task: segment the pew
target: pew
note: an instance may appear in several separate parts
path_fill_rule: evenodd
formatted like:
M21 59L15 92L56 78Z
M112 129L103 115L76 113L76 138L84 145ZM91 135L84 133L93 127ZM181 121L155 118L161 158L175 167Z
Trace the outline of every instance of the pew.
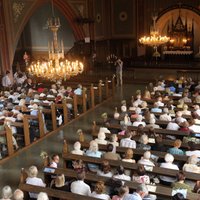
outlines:
M90 163L101 164L103 160L104 159L99 158L95 158L95 159L92 157L84 156L69 154L63 154L63 158L65 161L77 160L81 159L82 160L86 163ZM154 186L154 190L150 190L149 192L157 195L166 196L170 197L171 195L172 190L173 189L162 186ZM175 176L178 171L179 170L174 170L162 168L154 167L152 171L150 171L146 170L150 173L153 173L163 175ZM137 169L137 164L130 163L119 161L109 160L110 165L114 167L116 167L120 164L124 166L124 168L128 169L133 170ZM106 182L105 180L109 178L104 177L96 176L98 175L91 174L91 178L89 178L89 172L86 176L86 180L92 180L95 182L99 180L103 180ZM68 171L68 172L63 169L56 169L55 172L60 173L58 174L63 173L67 176L72 176L73 172L72 170ZM131 181L125 181L126 186L127 185L132 189L136 189L136 188L138 184ZM187 198L188 199L194 200L194 196L196 199L199 195L192 193L188 193ZM197 180L194 178L196 178L195 173L192 180ZM190 175L190 178L192 178L192 175ZM188 173L188 177L189 175L191 173Z

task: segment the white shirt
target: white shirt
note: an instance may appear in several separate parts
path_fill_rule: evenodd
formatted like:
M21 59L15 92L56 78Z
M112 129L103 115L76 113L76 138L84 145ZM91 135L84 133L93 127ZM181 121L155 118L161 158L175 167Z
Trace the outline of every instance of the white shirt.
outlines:
M113 176L112 172L109 172L105 174L103 171L98 170L97 173L97 175L105 177L107 177L111 178Z
M130 139L131 138L124 138L120 140L120 146L123 147L131 148L135 149L136 147L136 142L135 141Z
M169 122L166 128L168 130L179 130L180 127L179 127L177 123L173 122Z
M186 156L190 156L195 155L200 158L200 150L196 150L192 151L187 151L185 152Z
M90 196L91 192L90 186L83 181L82 180L78 180L73 182L72 181L71 188L71 192L74 193L87 196Z
M97 138L95 140L98 144L102 144L106 145L108 142L106 140L102 140Z
M124 174L118 175L120 174L112 176L117 179L129 181L131 181L131 177Z
M150 166L155 166L154 163L147 159L141 159L137 162L140 164Z
M98 194L94 191L93 193L92 191L91 197L97 198L105 200L110 200L110 196L106 194Z
M178 166L172 163L161 163L160 167L170 169L179 170ZM165 176L160 176L160 179L167 182L172 182L176 181L176 178Z
M71 153L74 154L79 155L83 155L84 153L84 151L80 150L72 150Z
M161 115L160 114L159 120L166 121L171 121L172 120L171 116L166 113Z
M44 187L46 186L45 182L44 184L41 178L33 177L34 178L29 177L26 179L26 183L32 185ZM37 199L38 194L36 193L29 193L30 197L32 198L36 198Z
M191 126L189 126L189 129L195 132L196 133L200 133L200 126L199 125L195 125L195 124Z
M160 101L155 102L157 103L158 107L163 107L164 105L164 103Z
M9 87L13 84L12 83L8 75L5 75L2 79L2 86L5 87Z
M57 168L57 163L53 161L52 161L50 165L50 167L55 168Z
M194 173L200 173L200 169L197 165L193 164L186 164L188 163L184 164L183 168L181 169L184 171Z
M146 123L142 121L141 122L137 121L135 121L134 123L133 121L133 126L139 127L137 126L141 125L146 126Z

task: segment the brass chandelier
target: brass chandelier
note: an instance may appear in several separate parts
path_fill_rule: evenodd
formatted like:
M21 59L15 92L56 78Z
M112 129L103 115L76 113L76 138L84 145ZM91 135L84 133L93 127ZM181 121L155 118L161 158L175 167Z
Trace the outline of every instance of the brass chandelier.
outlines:
M158 57L160 56L160 54L157 50L157 47L166 43L170 40L170 38L166 36L162 36L160 35L158 30L156 28L156 22L157 16L154 16L152 17L153 21L153 27L151 28L150 35L148 36L144 36L139 39L139 41L141 44L150 46L154 47L155 51L153 55L153 56Z
M84 68L84 67L83 63L77 60L73 61L65 59L64 58L64 46L63 41L59 42L58 41L58 35L57 33L61 25L60 23L60 19L56 17L55 18L54 11L53 0L52 1L52 17L47 20L47 28L52 31L53 35L53 39L51 43L48 44L48 54L49 60L44 62L45 61L39 61L31 62L33 63L29 66L28 71L31 75L35 76L40 77L54 81L60 80L64 80L68 79L72 76L75 76L83 72Z

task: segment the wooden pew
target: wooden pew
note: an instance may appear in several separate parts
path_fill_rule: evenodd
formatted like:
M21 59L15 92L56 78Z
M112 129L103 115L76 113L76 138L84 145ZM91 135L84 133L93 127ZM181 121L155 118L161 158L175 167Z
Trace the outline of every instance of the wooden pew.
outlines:
M25 191L25 195L27 198L24 199L26 200L30 199L28 197L28 192L39 193L39 192L43 192L47 193L48 197L51 198L57 198L61 200L65 199L66 200L77 200L75 199L84 200L99 200L96 198L90 197L76 194L69 192L67 192L50 188L46 187L43 187L31 185L23 183L20 183L19 185L19 189L21 189L24 193Z
M104 159L99 158L95 158L95 159L92 157L84 156L69 154L65 154L64 153L63 158L65 161L78 160L80 159L87 163L91 163L100 164L102 163ZM163 175L175 176L178 171L179 170L174 170L162 168L155 167L154 166L153 171L147 171L150 173L154 173L158 174ZM126 162L119 161L109 160L110 165L114 167L117 167L121 164L125 168L131 170L136 170L137 168L137 164L130 163ZM151 190L149 192L157 195L166 196L171 196L172 189L170 188L165 187L161 186L156 186L156 190L155 191ZM92 180L95 182L99 180L104 180L106 183L106 180L109 178L104 177L96 176L98 175L91 174L91 176L89 179L89 172L86 176L86 180ZM60 174L60 173L64 173L65 175L72 176L73 172L72 170L68 171L68 172L63 169L57 169L54 171ZM131 181L125 181L126 186L127 185L132 189L136 189L138 183L135 183ZM188 193L187 198L188 199L195 200L193 199L199 196L199 195L191 193ZM194 178L196 178L195 174L193 178L193 180L197 180ZM192 175L189 175L190 173L187 175L191 177L189 178L192 178Z

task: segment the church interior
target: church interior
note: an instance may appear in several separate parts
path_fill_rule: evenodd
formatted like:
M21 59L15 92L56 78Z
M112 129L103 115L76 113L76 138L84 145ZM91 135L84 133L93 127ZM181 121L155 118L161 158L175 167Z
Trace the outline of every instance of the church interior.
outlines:
M200 200L200 194L200 36L200 0L0 0L0 178L0 198L18 200L74 199L87 200L93 199L124 200Z

